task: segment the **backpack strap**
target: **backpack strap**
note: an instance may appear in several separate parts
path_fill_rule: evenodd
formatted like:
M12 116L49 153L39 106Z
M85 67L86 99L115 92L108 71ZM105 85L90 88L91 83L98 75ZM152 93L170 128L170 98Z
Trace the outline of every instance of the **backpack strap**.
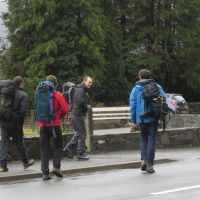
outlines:
M53 134L53 137L56 138L57 137L56 134L54 123L54 115L55 117L54 112L53 103L54 95L54 91L53 93L49 93L49 98L50 112L51 125Z
M55 90L55 87L53 83L49 81L46 80L44 83L48 85L48 86L52 88L53 91L50 93L49 91L49 98L50 112L51 125L52 129L53 137L55 138L57 137L54 124L54 113L53 102Z
M166 120L166 116L164 117L162 121L163 123L163 128L162 126L163 129L161 135L163 135L165 131L166 127L168 123L171 118L171 116L172 115L168 114L169 117L167 121Z

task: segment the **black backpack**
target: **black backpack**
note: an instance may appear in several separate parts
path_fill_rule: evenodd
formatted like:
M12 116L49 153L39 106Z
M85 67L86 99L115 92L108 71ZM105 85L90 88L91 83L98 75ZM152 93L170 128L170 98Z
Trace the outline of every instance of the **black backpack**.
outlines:
M15 93L15 88L14 84L12 80L0 80L0 121L8 122L12 120L14 118L14 114L13 105Z
M151 118L149 117L156 118L157 120L161 120L163 124L163 133L166 126L166 122L165 118L168 113L169 113L169 109L165 99L161 94L156 82L152 80L149 80L144 87L142 94L142 97L147 105L147 113L144 114L140 116L140 117L142 121L146 118Z
M151 80L147 82L143 90L142 96L144 100L145 99L147 101L151 101L155 98L157 98L160 94L159 88L158 87L156 83L157 82L155 82L152 80Z
M74 83L70 82L65 82L67 83L63 84L62 89L62 93L66 101L69 105L69 111L72 111L73 103L73 97L76 89L76 85Z

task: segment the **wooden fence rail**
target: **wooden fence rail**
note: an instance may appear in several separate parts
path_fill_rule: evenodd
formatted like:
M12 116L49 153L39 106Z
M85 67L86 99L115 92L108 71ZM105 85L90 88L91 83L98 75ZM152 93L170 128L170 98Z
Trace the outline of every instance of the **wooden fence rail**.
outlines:
M86 118L86 129L87 135L86 140L86 144L88 148L88 151L92 151L93 133L93 125L94 121L105 120L116 120L125 119L129 120L130 118L130 108L128 107L109 107L93 108L90 106L88 106L88 112Z

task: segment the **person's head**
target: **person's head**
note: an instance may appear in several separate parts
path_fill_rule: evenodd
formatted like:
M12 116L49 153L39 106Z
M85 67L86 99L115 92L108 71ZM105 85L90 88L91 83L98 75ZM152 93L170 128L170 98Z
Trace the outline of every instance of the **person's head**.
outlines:
M20 76L15 76L13 79L13 83L14 83L16 87L21 88L23 88L24 84L24 79Z
M86 87L86 88L90 89L90 87L91 87L93 82L91 77L89 76L84 76L83 81L83 82Z
M150 71L146 69L141 69L138 74L138 77L141 79L151 79L152 77L152 75Z
M52 75L50 75L46 77L46 80L49 81L54 84L55 87L58 86L58 82L56 76Z

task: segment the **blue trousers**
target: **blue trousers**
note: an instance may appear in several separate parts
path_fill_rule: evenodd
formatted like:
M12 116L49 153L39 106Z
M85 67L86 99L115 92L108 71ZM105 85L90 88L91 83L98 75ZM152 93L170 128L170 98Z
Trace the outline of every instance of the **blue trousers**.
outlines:
M140 124L140 129L141 135L140 144L141 156L141 160L145 162L149 165L153 165L154 164L155 152L156 143L156 139L158 128L158 123L156 122L153 122L149 123L144 123Z

